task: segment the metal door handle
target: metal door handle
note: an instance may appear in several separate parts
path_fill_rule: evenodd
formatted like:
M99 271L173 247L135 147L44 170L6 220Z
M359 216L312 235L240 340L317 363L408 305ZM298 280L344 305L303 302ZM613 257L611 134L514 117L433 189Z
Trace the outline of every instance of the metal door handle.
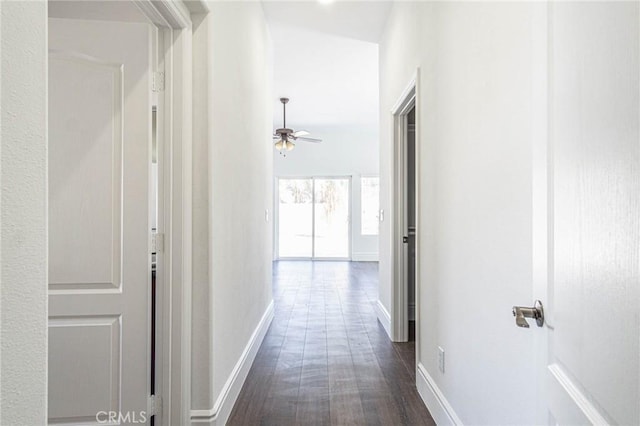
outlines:
M515 317L517 326L525 328L529 328L529 325L525 318L531 318L536 320L537 327L542 327L544 323L544 312L542 303L538 300L536 300L532 308L528 307L514 306L512 309L513 316Z
M409 241L409 237L407 236L403 236L403 243L408 243Z

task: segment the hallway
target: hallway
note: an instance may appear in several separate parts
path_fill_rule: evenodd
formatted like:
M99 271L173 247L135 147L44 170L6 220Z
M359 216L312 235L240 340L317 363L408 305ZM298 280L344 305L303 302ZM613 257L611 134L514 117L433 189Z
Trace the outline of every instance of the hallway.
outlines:
M282 261L274 263L273 276L275 316L228 421L229 425L357 424L364 425L431 425L435 424L415 388L415 343L392 343L377 320L373 307L377 299L377 262L332 262Z

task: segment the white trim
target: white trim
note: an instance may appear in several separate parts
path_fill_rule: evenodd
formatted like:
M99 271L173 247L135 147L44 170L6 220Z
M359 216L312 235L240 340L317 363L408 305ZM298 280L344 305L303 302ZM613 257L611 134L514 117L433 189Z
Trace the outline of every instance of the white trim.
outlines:
M408 290L406 286L408 247L401 241L407 227L405 206L406 202L406 138L407 116L411 109L415 107L416 123L415 146L415 160L416 252L415 272L416 282L416 301L419 297L419 234L420 230L419 211L420 202L419 181L420 176L419 147L420 143L419 108L419 78L420 71L418 67L395 104L391 111L393 151L393 179L392 184L393 216L391 237L392 253L391 261L393 274L391 297L391 340L398 342L408 342ZM416 328L416 348L420 347L417 341L419 334Z
M554 331L549 327L553 322L552 300L548 297L548 290L553 288L553 190L552 161L549 128L550 112L549 108L550 92L549 82L551 73L549 48L552 36L549 20L550 2L533 8L532 47L531 53L533 77L530 91L532 100L530 136L532 161L531 204L532 290L532 298L545 302L545 329L541 332L532 334L532 345L536 372L532 383L536 392L534 416L531 421L537 424L549 423L549 387L547 381L547 369L550 358L549 343Z
M280 198L279 189L279 177L274 175L273 184L273 190L274 198L273 196L272 217L273 228L272 249L272 261L276 261L279 260L279 202Z
M191 297L192 195L191 190L192 158L192 24L189 10L184 1L160 0L132 0L163 34L159 38L164 44L165 58L157 58L164 66L166 88L158 98L158 149L164 153L159 159L159 174L163 180L159 185L158 210L163 223L158 222L158 231L167 235L168 243L158 273L159 292L158 307L160 336L157 341L158 368L157 393L165 402L157 424L168 425L177 423L184 424L188 421L191 402Z
M355 261L366 261L377 262L379 259L379 253L377 252L353 252L352 255L352 260Z
M405 110L408 103L407 100L412 96L412 92L415 92L415 90L419 73L419 67L413 74L410 80L394 105L391 109L391 113L394 115L400 114Z
M386 331L387 335L391 338L391 318L389 313L380 300L378 300L374 307L378 320Z
M158 26L165 26L177 30L191 27L190 13L186 4L182 1L160 0L131 0L147 17L152 23Z
M550 410L553 414L558 424L564 424L568 421L573 422L580 417L580 423L596 425L609 425L613 423L603 415L600 410L584 393L559 364L550 364L548 368L551 378L549 381L550 399Z
M192 150L193 116L192 104L193 82L192 78L193 74L192 65L193 48L192 41L193 34L190 19L187 28L181 30L179 39L183 42L180 48L181 52L180 74L182 78L179 87L181 95L181 109L177 114L182 114L179 120L182 126L180 130L182 163L178 166L174 160L173 165L181 174L181 201L173 201L182 207L180 229L177 233L182 240L173 244L182 244L181 251L182 256L180 260L182 285L179 312L181 328L179 334L180 340L175 342L175 347L180 347L180 359L179 363L180 373L179 381L175 386L180 386L181 392L180 419L186 423L191 405L191 394L192 312L192 237L193 233L192 216L192 177L193 173L192 162L193 154Z
M417 363L416 383L418 391L433 418L438 425L458 425L462 426L463 424L451 405L428 372L422 363Z
M273 301L271 301L248 342L238 361L233 369L213 407L208 410L191 410L190 417L191 424L225 425L227 421L248 374L252 364L274 316L274 306Z
M312 259L316 257L316 179L312 177L311 179L312 183L312 188L311 197L312 201L311 208L311 220L312 218L311 225L311 257Z
M415 322L415 360L421 360L420 341L421 320L420 316L421 312L420 306L421 294L421 240L420 233L423 228L421 219L422 205L421 187L422 175L421 149L422 127L420 124L420 118L422 115L420 69L418 66L415 73L415 141L414 154L416 159L415 164L415 216L415 270L414 307L413 305L414 313L413 318Z

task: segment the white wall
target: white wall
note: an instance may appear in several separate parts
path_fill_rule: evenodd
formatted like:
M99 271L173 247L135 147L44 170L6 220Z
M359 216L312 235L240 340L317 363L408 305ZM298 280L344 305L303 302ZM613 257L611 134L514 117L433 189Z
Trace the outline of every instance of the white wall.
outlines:
M194 235L206 234L207 238L194 240L194 269L205 263L209 267L194 274L193 342L205 341L207 345L193 347L193 371L192 406L216 414L213 409L224 394L225 386L271 302L271 224L264 221L264 209L271 209L272 183L263 177L272 175L270 82L269 41L260 3L214 4L206 36L211 54L219 62L209 62L210 72L204 76L196 70L194 77L201 79L197 88L207 90L207 100L195 96L194 106L206 106L211 112L209 123L198 122L194 132L194 182ZM1 313L0 424L45 424L47 412L46 381L47 349L46 246L46 29L47 11L46 2L2 2L0 8L2 76L2 156L0 178L2 185ZM203 152L207 160L206 171L198 160ZM204 261L198 254L207 253ZM237 142L231 150L230 141Z
M192 336L192 371L197 373L192 376L191 405L196 408L209 408L213 406L214 398L211 388L212 383L210 379L213 367L212 357L211 302L209 248L210 233L209 222L209 146L211 127L208 122L210 111L210 72L212 52L208 45L212 36L211 17L202 15L192 15L193 31L193 82L194 86L193 99L194 119L193 124L192 201L193 205L192 274Z
M233 404L234 391L229 384L241 385L245 377L230 382L253 335L271 304L271 270L272 224L265 221L265 210L272 207L272 184L267 177L272 175L270 41L261 6L259 2L211 2L211 12L202 23L198 18L194 24L194 108L206 108L208 119L194 122L194 248L192 390L192 417L199 421L223 424Z
M380 54L381 102L381 151L382 207L387 212L380 239L380 301L390 311L391 291L392 168L391 116L389 112L418 67L420 83L418 112L420 209L418 232L420 272L418 279L421 310L419 328L419 363L431 385L439 389L452 408L453 417L435 417L442 423L456 416L465 424L525 424L533 422L534 389L525 385L534 381L531 336L515 327L510 309L513 304L531 304L531 203L531 142L533 19L534 4L486 3L396 3L381 42ZM443 347L446 355L446 373L437 370L437 346ZM431 404L435 416L442 415Z
M1 288L0 307L1 316L0 339L0 425L30 425L45 424L47 417L47 284L46 193L47 155L46 150L47 120L46 97L47 67L46 60L47 42L46 36L47 4L43 1L1 2L0 7L0 43L2 99L0 104L1 120L0 130L2 156L0 166L0 179L2 183L0 273Z
M316 176L352 176L352 260L378 260L378 236L361 235L361 222L360 177L365 176L377 176L379 163L378 138L378 129L372 125L345 125L343 126L320 126L310 127L313 131L312 137L322 138L323 142L319 144L299 142L295 150L286 153L286 158L273 148L274 173L275 177ZM276 111L276 124L278 116Z

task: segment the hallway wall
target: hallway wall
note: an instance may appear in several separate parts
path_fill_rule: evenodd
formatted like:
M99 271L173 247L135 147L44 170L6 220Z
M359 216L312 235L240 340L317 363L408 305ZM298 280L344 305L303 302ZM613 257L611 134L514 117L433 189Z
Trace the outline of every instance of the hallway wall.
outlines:
M260 2L210 2L211 13L203 20L202 16L194 21L194 84L205 89L194 93L194 108L207 110L206 119L194 123L193 228L194 237L193 290L192 417L199 423L224 424L233 404L237 385L243 382L242 361L258 327L271 306L271 271L272 223L265 220L265 210L271 210L272 186L268 176L272 175L272 151L271 63L270 40Z
M532 303L531 193L532 167L531 115L534 101L532 94L534 38L533 12L537 4L412 2L395 4L382 40L380 49L381 111L381 206L386 212L386 221L381 223L380 302L391 312L392 273L391 236L393 220L391 110L418 67L420 88L418 110L420 210L418 229L419 256L421 267L418 279L421 310L419 336L419 364L452 407L453 414L464 424L532 424L535 395L533 386L521 386L534 381L532 346L532 333L524 333L513 324L511 305ZM445 350L446 368L443 374L438 368L438 345Z
M0 165L2 188L0 211L1 232L0 265L0 425L31 425L46 424L47 416L47 165L47 36L46 30L47 3L43 1L4 2L0 3L0 47L1 71L0 136L2 156Z

